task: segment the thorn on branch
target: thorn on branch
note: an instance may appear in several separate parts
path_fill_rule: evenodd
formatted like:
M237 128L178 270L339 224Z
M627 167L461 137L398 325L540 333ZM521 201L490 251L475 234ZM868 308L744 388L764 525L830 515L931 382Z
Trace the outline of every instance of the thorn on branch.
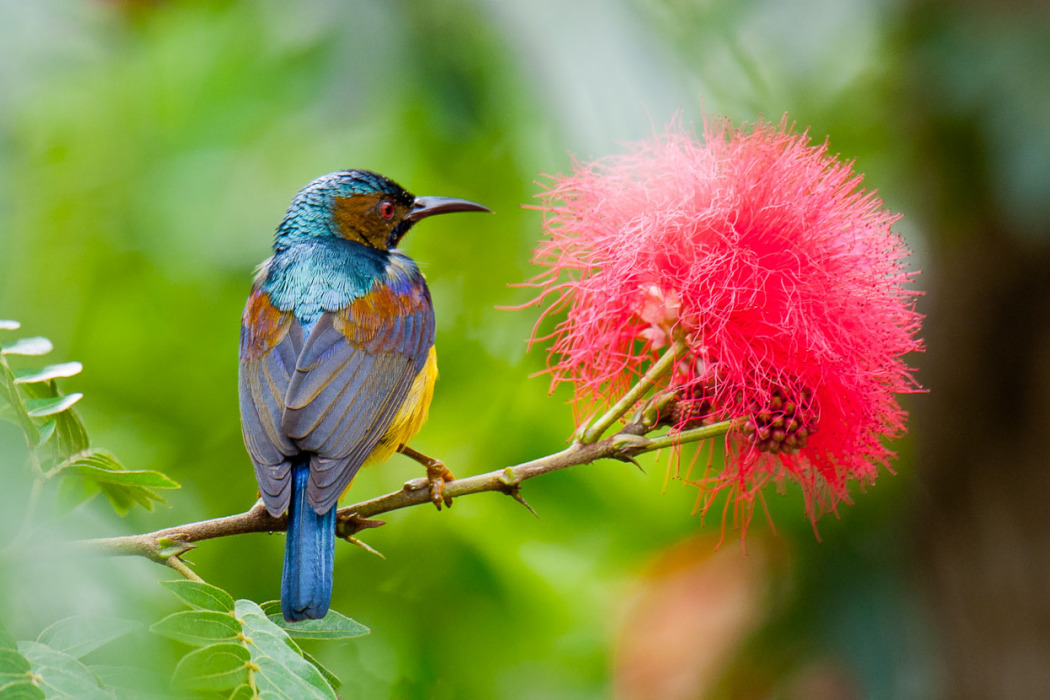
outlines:
M500 491L509 496L525 507L539 520L539 515L523 497L521 494L521 481L512 468L508 467L501 472L497 479L500 486Z
M525 507L534 516L538 519L540 519L539 515L523 497L521 494L520 486L507 493L511 497Z
M386 558L383 554L366 543L353 536L348 535L342 536L346 541L363 549L367 552L385 560Z
M337 535L342 538L352 541L355 534L363 530L376 528L385 525L386 521L375 519L367 519L355 513L351 513L345 516L341 515L337 516Z
M642 465L629 454L620 454L615 458L622 462L629 462L639 469L637 470L646 474L646 469Z

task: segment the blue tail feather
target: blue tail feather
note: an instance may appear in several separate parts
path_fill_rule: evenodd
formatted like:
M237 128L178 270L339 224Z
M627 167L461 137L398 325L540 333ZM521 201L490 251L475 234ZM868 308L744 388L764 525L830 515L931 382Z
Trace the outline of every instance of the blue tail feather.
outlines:
M284 565L281 592L282 613L288 622L323 618L328 611L332 594L336 515L335 506L323 515L317 515L307 500L307 487L309 476L309 462L293 466L292 494L289 508Z

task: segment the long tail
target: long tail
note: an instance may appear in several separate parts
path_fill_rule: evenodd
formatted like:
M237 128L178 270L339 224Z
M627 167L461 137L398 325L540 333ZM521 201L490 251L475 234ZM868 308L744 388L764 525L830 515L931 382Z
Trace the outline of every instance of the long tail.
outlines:
M323 618L328 611L332 594L336 514L335 506L323 515L317 515L308 502L307 489L309 474L309 461L293 466L292 493L289 510L281 593L282 613L288 622Z

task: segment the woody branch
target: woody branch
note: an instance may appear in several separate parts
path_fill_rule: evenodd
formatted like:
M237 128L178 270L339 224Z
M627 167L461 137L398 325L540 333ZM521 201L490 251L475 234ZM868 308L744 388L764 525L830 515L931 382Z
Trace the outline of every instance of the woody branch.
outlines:
M608 411L582 430L567 448L559 452L513 466L447 482L444 487L444 496L453 499L482 492L498 492L512 497L528 507L521 495L521 485L527 480L563 469L606 459L633 462L636 456L668 447L700 441L727 433L734 425L729 421L715 423L673 433L647 437L657 427L661 396L650 400L637 416L614 435L600 440L601 435L632 408L668 369L678 348L673 348L660 358L628 393ZM200 541L256 532L286 531L286 516L271 516L261 501L243 513L166 528L143 534L84 540L77 543L100 553L115 556L141 556L169 566L188 578L199 579L180 558ZM422 478L407 482L400 490L338 509L338 533L341 537L351 539L358 531L384 524L371 518L388 512L432 502L428 479Z

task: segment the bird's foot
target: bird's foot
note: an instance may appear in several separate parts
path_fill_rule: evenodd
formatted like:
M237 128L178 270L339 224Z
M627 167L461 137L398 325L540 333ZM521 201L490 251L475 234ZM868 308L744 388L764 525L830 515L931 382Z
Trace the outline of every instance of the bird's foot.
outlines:
M437 509L441 510L442 504L448 507L452 507L452 497L444 493L445 483L453 481L455 477L442 461L428 456L403 444L398 451L423 465L426 469L427 474L425 484L429 487L431 500ZM414 480L406 483L405 487L414 490L422 486L422 480Z
M453 481L455 478L451 471L440 461L435 459L432 464L427 465L427 479L430 486L431 496L431 500L439 511L443 503L448 507L452 507L452 497L449 495L445 495L444 490L445 483Z

